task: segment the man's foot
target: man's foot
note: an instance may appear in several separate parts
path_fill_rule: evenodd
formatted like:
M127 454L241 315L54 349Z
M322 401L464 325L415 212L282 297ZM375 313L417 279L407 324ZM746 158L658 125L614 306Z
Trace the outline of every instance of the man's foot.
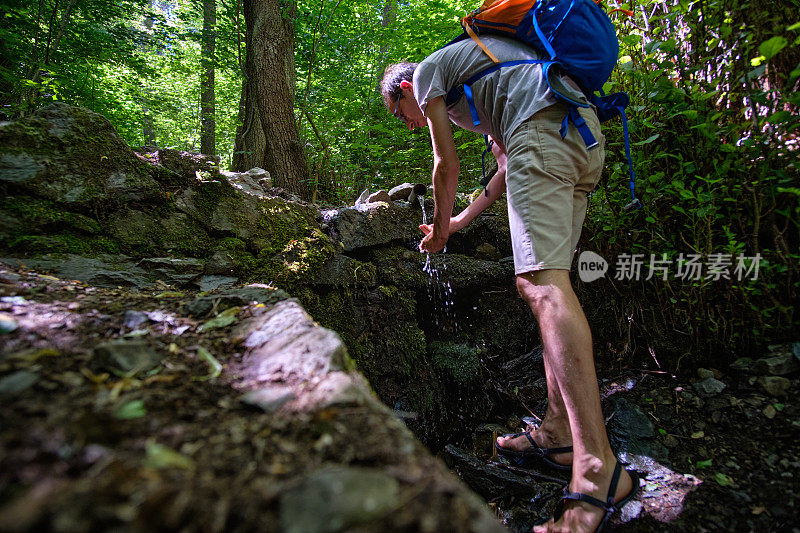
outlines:
M513 456L518 458L535 457L541 458L546 463L554 468L565 469L571 468L572 460L571 438L567 432L566 437L558 437L543 425L538 430L506 435L497 438L495 445L499 454Z
M556 516L547 523L534 528L534 533L558 533L593 532L600 531L610 515L636 496L639 488L639 477L634 473L623 470L615 458L598 469L590 469L587 476L579 479L575 473L569 487L571 492L562 501L561 515L557 510ZM614 491L614 503L610 508L607 504L610 491ZM616 481L614 469L619 468ZM613 463L613 467L607 468L608 463ZM598 459L593 458L594 463Z

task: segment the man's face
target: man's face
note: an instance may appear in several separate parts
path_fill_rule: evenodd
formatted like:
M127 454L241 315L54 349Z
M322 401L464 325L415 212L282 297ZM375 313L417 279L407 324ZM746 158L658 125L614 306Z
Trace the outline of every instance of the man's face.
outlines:
M393 110L393 115L404 123L411 130L414 128L427 126L427 121L422 112L413 95L413 89L403 88L399 98L389 102L389 109Z

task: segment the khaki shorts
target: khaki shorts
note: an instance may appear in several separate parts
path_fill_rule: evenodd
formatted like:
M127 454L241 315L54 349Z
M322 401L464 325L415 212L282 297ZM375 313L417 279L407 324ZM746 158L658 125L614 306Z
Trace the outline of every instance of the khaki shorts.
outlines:
M512 134L506 147L508 157L506 182L508 210L516 274L545 269L564 269L569 270L587 210L587 196L595 187L600 178L605 155L604 148L605 142L595 111L582 107L580 111L600 146L588 151L575 126L570 122L566 137L562 140L560 133L561 123L567 112L567 107L562 104L555 104L538 112L525 122Z

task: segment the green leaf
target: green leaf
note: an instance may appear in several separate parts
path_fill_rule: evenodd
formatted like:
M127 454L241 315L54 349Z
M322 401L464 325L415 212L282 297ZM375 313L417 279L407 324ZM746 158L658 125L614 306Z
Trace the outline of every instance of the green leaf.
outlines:
M720 486L725 487L733 485L735 481L731 477L726 475L722 473L716 473L715 479Z
M633 146L640 146L652 143L660 137L660 134L654 134L645 140L636 143L632 143Z
M698 461L695 466L699 469L704 469L712 466L712 463L713 459L706 459L708 460Z
M139 399L140 400L134 400L126 403L114 410L112 414L115 418L122 420L134 419L144 417L147 413L147 411L143 400Z
M225 327L237 321L236 315L241 311L241 307L232 307L222 312L214 318L207 321L198 327L198 332L202 332L214 329Z
M186 469L192 469L195 465L194 461L190 458L175 451L168 447L151 440L146 443L146 453L145 466L156 469L166 469L172 467Z
M764 42L759 47L759 52L764 56L767 61L778 53L785 47L788 45L788 40L781 36L776 36Z
M213 379L219 376L222 370L222 365L209 351L202 347L199 347L197 351L198 358L208 364L210 371L208 375L194 377L193 379L197 381L204 381Z

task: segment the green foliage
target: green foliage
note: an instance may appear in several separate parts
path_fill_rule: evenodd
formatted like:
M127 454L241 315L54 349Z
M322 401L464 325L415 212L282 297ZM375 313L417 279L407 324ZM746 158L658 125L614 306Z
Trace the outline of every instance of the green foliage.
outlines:
M800 25L785 25L797 16L796 8L761 2L706 2L689 8L676 1L650 1L639 7L633 19L617 20L621 43L621 63L605 90L630 92L629 122L638 193L645 208L627 212L620 209L629 201L621 124L617 120L604 126L607 139L607 178L591 202L587 231L596 249L610 259L622 253L666 255L673 260L681 254L700 254L704 260L716 252L735 256L762 256L758 278L672 281L654 280L631 285L625 299L629 309L642 306L658 308L665 334L682 331L698 346L712 348L721 355L727 350L750 348L767 339L789 338L797 330L798 318L791 303L800 295L800 207L798 192L797 136L800 131L798 76ZM684 353L686 347L677 347L677 354ZM727 342L720 351L719 340Z

